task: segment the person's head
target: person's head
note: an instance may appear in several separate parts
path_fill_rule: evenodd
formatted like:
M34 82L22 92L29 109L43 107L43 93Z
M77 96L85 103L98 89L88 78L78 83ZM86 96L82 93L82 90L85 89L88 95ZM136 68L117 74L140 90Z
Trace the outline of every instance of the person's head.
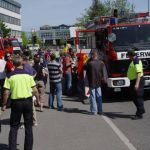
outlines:
M50 56L50 58L52 61L56 59L56 56L53 52Z
M10 53L6 53L4 58L5 58L6 61L11 60L11 54Z
M92 60L93 59L97 59L98 57L98 56L97 52L92 52L91 55Z
M132 58L136 56L136 55L135 51L132 49L131 49L127 51L128 56L130 59L134 59Z
M67 43L69 44L66 44L66 46L68 49L71 48L71 44Z
M20 56L14 56L12 62L13 60L13 64L15 68L22 66L22 57Z
M23 64L25 64L29 61L29 57L27 56L22 56L23 62Z
M40 62L40 58L38 57L34 57L34 62L35 64L39 64Z

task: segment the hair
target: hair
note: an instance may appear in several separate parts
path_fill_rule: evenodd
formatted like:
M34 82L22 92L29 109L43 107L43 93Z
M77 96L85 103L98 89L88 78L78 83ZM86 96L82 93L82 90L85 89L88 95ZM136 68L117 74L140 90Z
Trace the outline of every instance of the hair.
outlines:
M22 66L22 57L20 56L14 56L12 62L13 60L13 65L16 67Z
M10 54L8 53L6 53L4 57L4 58L7 62L8 58L9 56L10 58Z
M55 60L56 58L56 56L53 52L50 56L51 60Z
M98 56L97 52L92 52L91 55L92 58L96 58Z
M38 57L34 57L34 63L36 64L40 63L40 58Z
M23 61L28 61L29 59L29 57L27 56L22 56Z
M136 56L136 54L134 50L132 49L133 50L128 50L127 54L129 54L127 55L133 57Z

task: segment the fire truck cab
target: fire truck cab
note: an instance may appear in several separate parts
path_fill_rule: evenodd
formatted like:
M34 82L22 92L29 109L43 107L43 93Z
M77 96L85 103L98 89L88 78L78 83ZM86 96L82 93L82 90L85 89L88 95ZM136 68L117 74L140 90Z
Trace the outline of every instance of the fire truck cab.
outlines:
M2 57L6 54L4 53L20 53L21 52L21 48L19 43L17 39L18 38L1 38L0 36L0 57Z
M76 38L77 50L80 54L82 51L85 53L90 50L83 49L83 47L80 48L80 33L87 33L92 32L91 37L88 33L87 40L85 41L87 41L85 45L91 49L95 48L98 49L98 52L102 60L104 61L105 65L105 76L107 79L107 87L112 89L115 92L119 92L129 87L130 86L130 82L126 75L127 70L129 65L129 59L127 55L127 50L131 49L132 48L136 49L136 53L138 57L142 60L144 71L145 85L145 89L149 89L150 87L150 17L142 13L134 17L130 18L123 19L119 19L114 17L98 17L87 25L87 29L83 30L77 30L76 33Z

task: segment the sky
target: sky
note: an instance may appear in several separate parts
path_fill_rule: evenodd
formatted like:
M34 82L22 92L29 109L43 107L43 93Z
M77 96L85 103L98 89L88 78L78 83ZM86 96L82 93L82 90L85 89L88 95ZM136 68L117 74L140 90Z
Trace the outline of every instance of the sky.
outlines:
M21 10L22 20L22 30L25 31L30 31L34 28L35 30L39 30L40 27L44 25L56 26L61 24L72 25L76 22L76 18L81 17L87 7L88 9L91 4L92 0L15 0L18 1L22 6ZM135 6L135 10L138 12L144 12L148 10L148 0L127 0L132 3L133 2Z

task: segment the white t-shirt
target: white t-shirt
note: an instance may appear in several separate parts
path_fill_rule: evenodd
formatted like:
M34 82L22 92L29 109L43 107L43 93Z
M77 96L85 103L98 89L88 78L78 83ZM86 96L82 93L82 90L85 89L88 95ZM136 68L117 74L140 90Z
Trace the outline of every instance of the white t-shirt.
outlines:
M4 79L6 76L5 71L6 61L2 59L0 59L0 79Z

